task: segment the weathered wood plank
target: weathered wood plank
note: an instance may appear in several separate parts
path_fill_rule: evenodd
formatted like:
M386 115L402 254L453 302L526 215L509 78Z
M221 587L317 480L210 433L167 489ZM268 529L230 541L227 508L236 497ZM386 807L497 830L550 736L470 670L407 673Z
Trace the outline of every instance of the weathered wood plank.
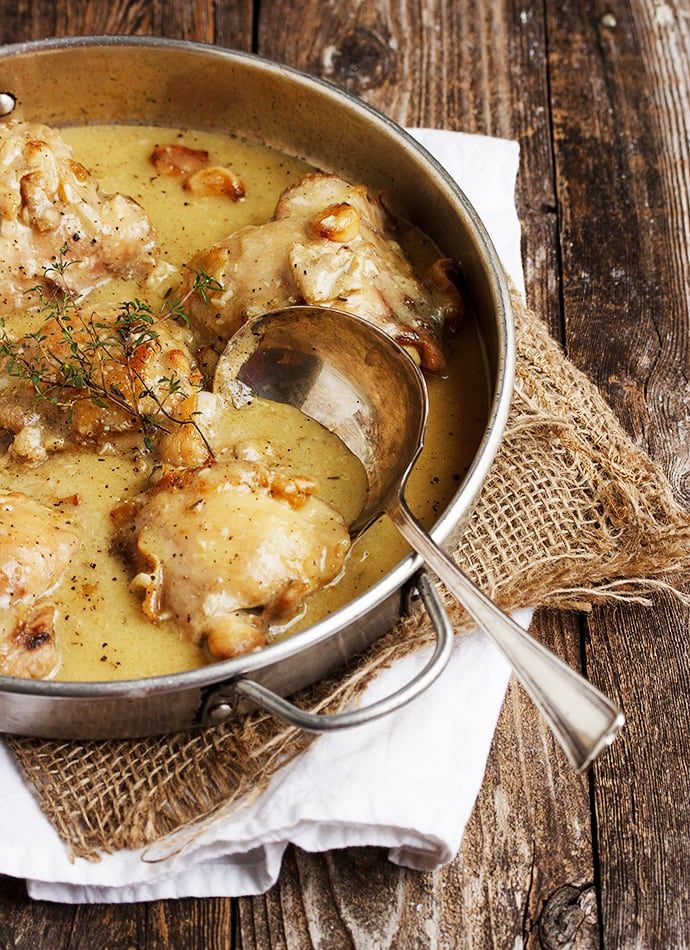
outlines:
M689 159L690 35L687 4L622 2L569 3L549 7L548 28L558 197L562 218L563 297L569 355L603 387L628 431L663 464L680 499L690 501L689 278L690 216L688 210ZM596 611L588 621L587 670L592 680L620 700L629 720L623 735L594 771L604 939L606 946L686 946L690 940L690 926L687 919L689 867L687 845L690 822L687 757L680 751L690 726L686 685L690 672L687 644L690 614L676 602L657 601L653 610L636 609Z
M232 3L216 3L212 0L198 0L167 2L163 0L116 0L94 3L84 0L58 0L54 3L47 0L17 0L19 2L4 6L0 20L0 43L10 43L56 36L108 34L164 36L174 38L204 41L251 51L252 44L253 0L238 0Z
M470 946L514 946L539 947L543 943L582 949L598 946L598 925L594 893L587 781L565 766L560 751L518 686L512 685L503 711L478 804L467 831L459 859L444 873L444 880L455 896L449 903L462 908L461 933L471 934ZM553 610L540 613L539 634L572 665L577 665L578 619L575 615L564 617ZM586 910L576 906L560 920L553 916L553 902L559 903L565 892L579 894Z
M278 886L266 897L238 901L241 947L376 947L537 946L542 923L554 939L562 939L564 920L574 929L567 946L587 948L598 942L587 786L570 772L539 719L518 688L513 686L501 720L478 806L468 828L459 860L436 875L420 875L390 867L383 853L358 850L321 856L290 852ZM285 3L263 1L259 26L259 52L312 71L354 92L403 123L453 128L520 139L523 158L518 200L525 227L528 294L557 334L561 326L557 276L556 206L548 107L543 10L540 5L385 2L376 4L344 3L327 7L310 0L296 9ZM562 620L552 613L542 618L541 635L576 667L580 663L578 621ZM567 887L583 893L581 910ZM572 902L571 913L561 913L564 896Z
M58 906L28 901L24 883L0 875L0 950L33 950L38 947L48 946L57 950L67 950L76 910L69 906Z
M21 42L38 39L55 34L56 15L55 4L48 0L18 0L9 7L5 5L0 18L0 43L5 44Z
M690 420L688 373L690 362L690 265L687 259L690 223L687 207L688 177L687 112L683 113L683 80L687 97L689 82L687 59L690 42L686 37L685 76L676 77L679 101L671 96L652 99L646 78L656 67L649 42L641 48L639 38L649 27L636 28L632 13L647 6L642 0L633 0L632 11L626 2L603 5L564 4L551 18L549 34L556 50L551 67L555 143L562 224L561 237L568 353L596 379L633 437L647 446L666 468L679 495L690 501L688 435ZM617 24L614 28L604 26L604 8Z
M686 947L690 945L690 924L687 909L690 904L690 810L687 791L690 786L690 763L687 752L687 739L690 723L690 698L687 687L690 677L690 655L687 648L690 616L667 598L657 599L653 609L596 611L589 623L591 646L588 652L589 675L601 688L619 696L628 720L625 733L596 767L596 806L601 877L603 930L608 947Z
M162 945L150 939L149 934L151 929L148 922L149 908L147 904L131 905L116 904L112 905L93 904L73 907L74 915L67 946L71 950L91 950L95 946L118 950L133 947L159 947ZM35 905L50 917L58 907L61 914L67 905L58 905L41 902Z
M177 901L156 901L147 906L147 925L144 943L133 942L134 947L144 946L149 950L169 950L169 948L184 948L184 950L228 950L233 944L233 929L232 900L215 898L213 899L192 899ZM88 943L84 943L84 949L88 949Z

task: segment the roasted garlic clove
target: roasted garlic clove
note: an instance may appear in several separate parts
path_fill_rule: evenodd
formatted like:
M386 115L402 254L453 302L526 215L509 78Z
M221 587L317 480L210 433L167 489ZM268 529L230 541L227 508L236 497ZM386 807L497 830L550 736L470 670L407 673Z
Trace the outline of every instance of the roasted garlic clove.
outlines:
M331 205L318 215L313 222L313 229L318 236L341 243L346 243L353 240L358 235L360 227L360 218L356 209L348 203L340 203Z
M208 151L190 148L186 146L177 144L169 144L167 145L159 145L155 147L150 157L151 162L160 174L170 177L184 177L192 174L207 165L209 160Z
M235 202L244 197L246 189L241 179L228 168L217 166L209 166L199 170L185 180L183 188L198 196L226 196Z

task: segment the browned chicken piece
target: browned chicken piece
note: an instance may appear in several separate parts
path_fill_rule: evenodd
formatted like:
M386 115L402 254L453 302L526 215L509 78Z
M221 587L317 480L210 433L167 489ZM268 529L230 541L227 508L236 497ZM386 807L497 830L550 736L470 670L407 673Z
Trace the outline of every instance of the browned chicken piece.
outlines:
M31 679L47 679L53 674L58 664L59 653L55 627L57 612L55 605L49 603L28 608L21 617L21 611L14 612L3 619L0 637L0 675Z
M332 581L341 571L351 542L341 516L313 495L316 485L310 478L293 476L283 470L252 461L235 459L200 468L166 474L154 487L134 500L121 503L113 513L123 551L137 572L132 585L143 593L143 612L153 620L175 619L194 643L206 638L210 653L220 659L247 653L266 644L269 623L285 623L299 612L307 595Z
M133 199L122 194L102 195L96 180L85 167L72 159L72 151L56 131L45 126L15 121L0 124L0 310L7 312L27 305L27 291L39 283L49 291L56 285L80 296L113 276L141 281L150 275L157 263L158 251L154 231L146 213ZM65 259L70 262L62 274L45 269L55 266L66 244Z
M15 435L9 451L17 459L39 463L50 453L78 443L101 445L118 434L145 431L154 436L179 427L194 429L197 407L190 400L200 394L203 382L189 348L190 333L170 320L155 320L145 313L142 319L123 308L104 306L97 309L71 308L48 320L37 334L29 335L7 345L11 351L0 360L0 428ZM191 459L196 465L208 458L208 450L200 457L201 449L196 445Z
M0 492L0 607L2 614L0 625L0 674L38 679L49 676L54 670L57 662L57 646L55 632L56 607L41 601L59 582L70 560L81 544L79 534L66 518L19 492Z
M440 340L443 324L458 322L462 312L462 299L450 276L450 261L438 261L422 281L415 274L401 247L392 237L393 223L380 202L361 185L354 185L334 175L310 174L281 194L272 220L264 225L244 227L210 249L199 253L191 262L192 269L204 271L217 280L223 289L208 293L206 302L197 294L189 304L193 322L206 341L219 351L247 318L278 307L299 303L339 308L370 320L406 347L424 368L435 373L445 366ZM192 286L190 276L183 291Z

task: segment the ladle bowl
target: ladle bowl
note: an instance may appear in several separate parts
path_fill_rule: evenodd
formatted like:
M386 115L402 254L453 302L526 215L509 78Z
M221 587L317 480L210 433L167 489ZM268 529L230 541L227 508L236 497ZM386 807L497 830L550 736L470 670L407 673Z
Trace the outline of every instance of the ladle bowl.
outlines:
M250 320L232 337L216 367L215 391L239 405L253 395L294 406L338 436L363 465L369 482L365 505L349 529L354 537L386 512L406 540L507 658L516 676L544 716L572 764L581 772L613 739L623 723L623 715L608 698L530 636L473 584L414 518L405 501L405 484L423 445L428 413L428 397L425 379L408 353L384 332L361 318L329 308L298 306L279 309ZM242 690L262 705L285 716L286 704L257 684L246 684Z

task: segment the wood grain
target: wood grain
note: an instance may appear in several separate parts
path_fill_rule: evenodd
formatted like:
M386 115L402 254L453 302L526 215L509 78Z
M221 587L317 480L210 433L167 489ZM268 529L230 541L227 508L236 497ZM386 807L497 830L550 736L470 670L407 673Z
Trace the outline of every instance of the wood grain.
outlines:
M571 2L550 9L547 27L551 54L549 64L558 196L561 215L562 294L569 356L595 378L631 435L663 465L681 501L690 502L690 403L689 242L688 185L690 177L688 127L690 83L690 34L687 5L612 2L604 4ZM620 700L629 721L619 741L594 769L595 817L605 946L680 947L690 942L687 914L689 870L687 844L690 827L687 754L679 750L690 729L687 689L690 667L687 645L690 612L675 602L657 600L653 609L597 610L587 622L586 672L595 683Z
M625 426L664 466L680 499L690 500L690 399L687 375L690 364L690 215L689 211L690 15L684 0L568 0L564 2L447 0L304 0L300 5L279 0L145 0L19 0L1 11L0 42L83 33L160 34L249 49L312 71L365 98L399 121L518 138L523 153L517 201L524 228L528 296L576 361L604 388ZM597 766L590 783L574 777L518 687L512 686L500 721L483 788L458 860L433 876L395 869L378 850L358 849L321 856L289 849L278 885L263 898L226 900L164 902L128 907L70 907L27 902L22 883L0 879L0 947L206 947L281 948L478 947L680 947L688 944L688 760L679 737L688 735L689 614L668 599L650 609L600 610L587 619L542 612L538 633L574 666L584 660L590 678L622 702L629 721L623 736Z
M328 933L333 946L457 946L461 934L465 946L539 945L542 910L564 887L586 892L587 914L578 911L550 916L544 925L553 939L561 939L569 925L574 928L567 946L588 948L598 941L596 900L592 900L593 864L590 833L589 794L586 784L573 777L532 706L514 685L502 716L480 799L456 863L431 877L390 869L384 855L322 856L292 854L294 871L268 897L239 901L241 946L256 947L257 919L264 923L259 931L265 946L301 946L308 921L320 921L318 934ZM298 8L275 0L261 6L259 52L316 73L359 95L401 123L453 128L520 139L523 154L518 200L523 222L529 296L558 335L562 324L558 284L555 181L550 133L544 21L542 5L480 4L457 2L338 3L327 8L313 0ZM577 622L550 615L541 622L538 633L576 667L580 662L580 632ZM381 913L379 889L362 889L362 879L386 880L387 913ZM313 23L308 44L299 43L298 21ZM331 946L312 932L313 946ZM286 913L286 907L301 906L302 914Z
M627 719L626 732L595 769L595 784L603 923L607 946L664 947L687 947L690 943L690 927L687 910L690 905L690 811L687 791L690 786L690 767L686 739L690 723L690 701L687 685L690 680L690 659L687 648L690 617L684 617L677 604L665 598L657 600L653 609L596 611L589 624L591 643L588 652L590 675L601 688L619 694Z
M28 901L24 883L5 877L0 877L0 949L5 950L11 948L18 950L34 950L42 945L49 946L54 950L65 950L69 945L72 927L76 912L75 908L68 906L52 906Z
M207 0L188 0L184 2L167 2L159 0L56 0L17 0L16 4L5 4L0 19L0 42L7 43L41 39L52 36L95 35L149 35L203 41L245 50L252 49L253 9L252 0L234 0L230 3Z
M3 44L16 43L39 39L54 35L56 26L56 16L55 5L49 0L19 0L10 7L5 5L0 18L0 40Z

